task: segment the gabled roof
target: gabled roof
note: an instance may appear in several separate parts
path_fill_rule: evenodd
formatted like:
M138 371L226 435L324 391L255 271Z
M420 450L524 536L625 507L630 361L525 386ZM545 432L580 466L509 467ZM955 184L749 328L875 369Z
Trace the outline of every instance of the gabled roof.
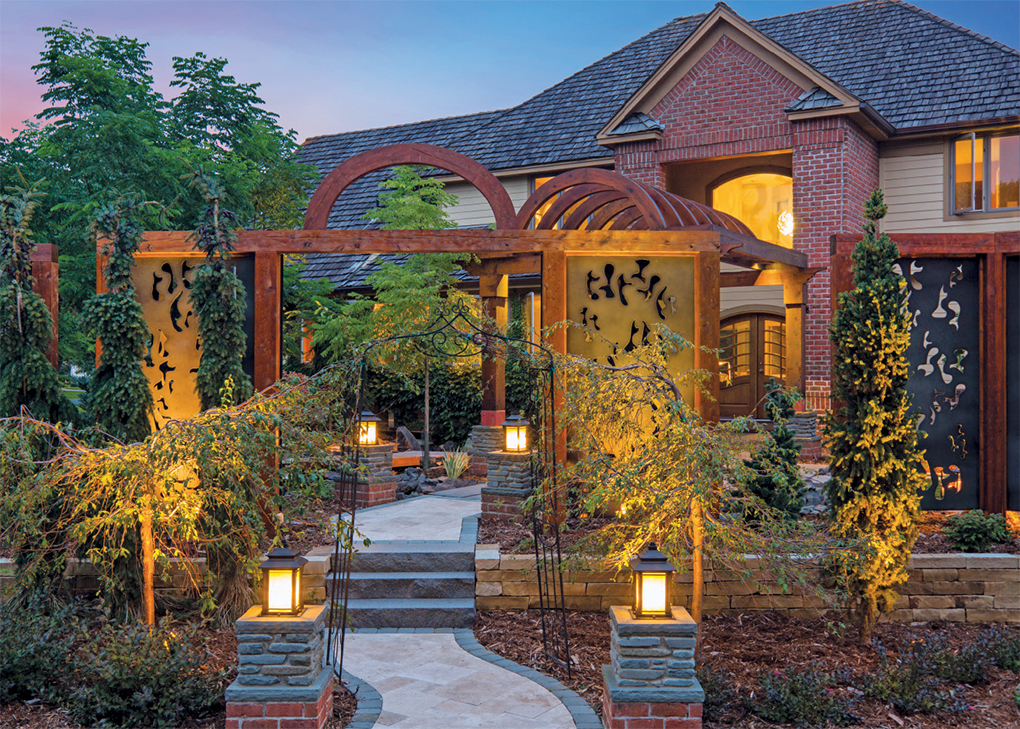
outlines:
M952 124L1020 116L1020 52L898 0L859 0L855 2L748 22L750 27L793 54L887 120L898 132ZM511 109L308 139L299 154L303 160L317 166L324 176L344 159L371 147L408 141L429 142L466 154L494 171L541 165L553 165L612 158L612 151L596 142L596 135L708 16L701 14L675 19ZM334 208L329 227L369 227L360 213L376 204L380 172L351 186ZM803 103L825 103L817 95Z

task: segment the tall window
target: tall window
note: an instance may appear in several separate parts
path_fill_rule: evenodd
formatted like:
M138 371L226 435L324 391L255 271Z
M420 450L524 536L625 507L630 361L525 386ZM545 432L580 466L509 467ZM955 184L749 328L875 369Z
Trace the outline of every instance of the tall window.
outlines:
M712 207L735 217L747 225L757 238L789 248L793 246L792 178L786 175L770 173L755 173L744 175L719 184L711 191Z
M1020 208L1020 135L980 135L971 133L954 141L953 149L952 173L953 207L954 214Z

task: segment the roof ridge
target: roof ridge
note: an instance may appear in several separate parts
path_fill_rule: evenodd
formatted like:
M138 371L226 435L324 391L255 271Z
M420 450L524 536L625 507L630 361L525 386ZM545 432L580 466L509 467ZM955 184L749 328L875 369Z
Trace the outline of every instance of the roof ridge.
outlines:
M1014 49L1003 43L941 17L927 10L920 8L909 3L904 0L864 0L868 2L888 2L892 4L901 6L915 12L951 29L972 37L976 39L987 43L1007 52L1020 57L1020 50Z
M464 119L481 116L502 114L517 107L506 107L508 108L446 116L378 127L374 127L352 130L331 134L318 135L307 138L302 144L306 144L311 141L329 138L337 138L365 132L374 132L411 127L430 123Z

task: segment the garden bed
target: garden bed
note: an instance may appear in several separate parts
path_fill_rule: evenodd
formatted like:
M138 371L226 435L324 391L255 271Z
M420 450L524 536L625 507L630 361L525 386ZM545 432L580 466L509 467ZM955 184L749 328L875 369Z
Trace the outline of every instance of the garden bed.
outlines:
M858 687L866 676L875 674L882 661L878 650L859 646L856 633L837 622L822 620L800 620L767 613L736 616L706 616L703 622L704 640L702 666L715 680L706 682L707 702L705 727L731 727L735 729L762 729L779 726L752 714L748 707L754 696L761 697L760 679L765 676L787 675L814 667L826 672L846 671L850 679L836 682L831 692L854 700L855 727L935 729L958 727L972 729L1017 727L1020 723L1020 712L1013 697L1020 681L1018 674L993 666L987 670L987 681L974 687L942 682L942 689L955 691L962 710L910 715L897 711L891 704L861 696ZM606 613L567 613L574 675L568 680L564 669L544 656L538 612L480 612L474 632L480 643L500 655L553 677L576 691L601 713L602 665L609 663L609 622ZM876 638L888 651L890 659L910 652L917 641L929 644L936 639L955 651L973 641L989 629L981 626L935 623L909 625L888 623L878 626ZM1006 628L1010 634L1020 639L1020 628ZM733 691L732 696L720 695L720 687Z

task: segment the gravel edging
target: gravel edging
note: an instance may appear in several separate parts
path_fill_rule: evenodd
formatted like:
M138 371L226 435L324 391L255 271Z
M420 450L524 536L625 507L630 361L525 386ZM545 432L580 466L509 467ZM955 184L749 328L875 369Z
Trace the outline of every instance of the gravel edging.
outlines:
M373 729L382 710L382 698L378 691L367 682L344 670L342 676L350 691L355 694L357 701L357 709L346 729Z
M482 646L475 637L472 629L455 629L453 633L457 644L464 650L472 655L532 681L551 692L564 706L570 713L577 729L602 729L602 721L588 703L576 693L562 685L559 681L536 670L516 663L497 654Z

